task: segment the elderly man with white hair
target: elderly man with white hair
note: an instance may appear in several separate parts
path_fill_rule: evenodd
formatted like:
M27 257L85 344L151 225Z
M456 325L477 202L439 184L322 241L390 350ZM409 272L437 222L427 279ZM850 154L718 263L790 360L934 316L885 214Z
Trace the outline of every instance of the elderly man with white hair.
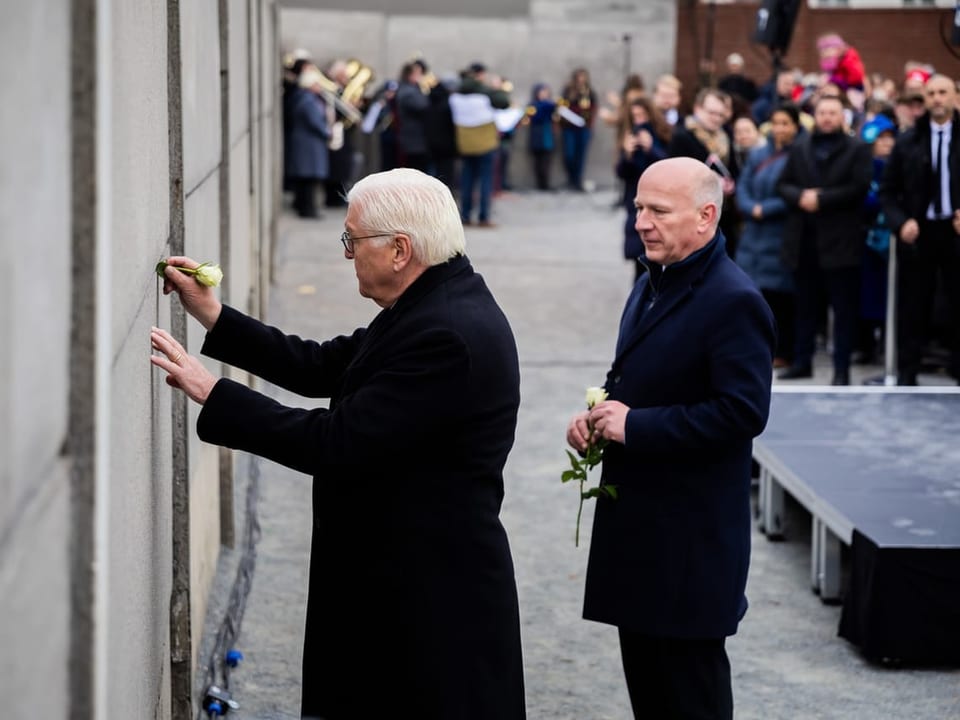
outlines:
M453 196L443 183L413 169L398 169L365 177L351 189L342 241L346 258L354 262L360 293L383 308L369 326L320 344L287 335L220 303L212 292L175 268L197 266L189 257L170 257L163 292L177 291L187 311L208 330L202 352L307 397L330 397L330 409L288 408L240 383L214 377L164 330L153 330L154 364L169 373L168 382L202 405L197 434L207 442L251 452L313 476L313 532L302 680L302 716L328 719L408 717L420 720L520 720L525 714L517 593L508 539L498 517L504 491L502 471L514 438L519 402L518 354L509 324L486 285L465 256L464 232Z

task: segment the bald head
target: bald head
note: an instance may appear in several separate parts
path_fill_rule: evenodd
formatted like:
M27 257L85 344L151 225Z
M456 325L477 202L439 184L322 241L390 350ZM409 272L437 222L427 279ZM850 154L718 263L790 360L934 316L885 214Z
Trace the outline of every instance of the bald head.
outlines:
M931 119L938 124L946 123L951 117L955 108L956 94L956 86L954 80L943 74L934 74L926 83L923 90L926 108L930 114Z
M722 188L719 177L704 163L691 158L679 157L662 160L649 166L639 180L635 204L638 210L636 228L641 237L649 260L665 265L679 262L708 243L715 235L723 199Z
M643 175L651 174L651 180L666 187L682 196L688 196L698 209L709 203L715 204L718 222L723 199L722 185L718 175L706 163L687 157L677 157L662 160L651 165Z

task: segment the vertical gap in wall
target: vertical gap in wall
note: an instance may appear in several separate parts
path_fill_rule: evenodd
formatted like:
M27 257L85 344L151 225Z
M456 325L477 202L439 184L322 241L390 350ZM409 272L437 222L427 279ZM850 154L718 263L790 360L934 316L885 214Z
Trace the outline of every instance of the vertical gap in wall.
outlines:
M171 657L171 720L189 720L192 716L192 644L190 578L190 517L187 397L185 393L174 393L172 400L172 584L170 609ZM173 255L183 254L185 242L182 112L182 74L179 0L167 0L168 109L170 194L169 199L170 247ZM174 299L171 309L171 326L173 335L186 345L186 314L179 302Z
M262 319L263 315L259 313L260 304L259 299L260 285L259 280L259 244L260 240L258 216L258 206L256 200L255 125L254 74L257 70L254 57L254 26L253 22L254 0L247 0L246 4L247 54L247 94L248 194L248 217L251 242L248 250L251 267L251 277L247 308L247 312Z
M219 244L220 262L226 271L221 289L221 296L226 300L231 300L232 276L230 236L231 232L231 195L230 191L231 177L230 159L231 153L230 94L229 58L230 54L229 15L228 0L219 0L218 6L220 57L221 154L219 172L219 196L220 230ZM219 448L220 539L222 545L232 549L235 544L235 522L233 476L233 452L228 448ZM227 367L222 365L223 375L227 374Z
M269 117L272 138L271 171L272 186L268 196L271 200L270 207L270 229L269 240L272 247L277 247L279 215L282 199L282 159L283 155L282 132L282 117L281 113L282 101L281 68L277 65L281 61L280 28L280 6L274 1L271 5L271 51L268 64L271 71L269 75L272 79L270 97L272 105ZM276 263L271 262L271 268Z
M72 720L89 720L95 716L94 689L95 657L94 598L95 436L95 381L96 327L95 299L97 275L90 271L96 251L96 33L97 17L95 0L72 0L71 5L70 139L71 149L71 296L68 419L68 452L70 456L70 585L69 704L68 717Z
M257 159L256 166L257 175L258 239L259 254L258 263L259 304L258 313L259 318L266 318L267 310L267 289L272 281L272 248L264 220L263 198L267 189L263 187L264 167L264 104L263 70L264 56L263 0L258 0L255 9L256 20L255 43L256 57L257 89L255 106L256 118Z

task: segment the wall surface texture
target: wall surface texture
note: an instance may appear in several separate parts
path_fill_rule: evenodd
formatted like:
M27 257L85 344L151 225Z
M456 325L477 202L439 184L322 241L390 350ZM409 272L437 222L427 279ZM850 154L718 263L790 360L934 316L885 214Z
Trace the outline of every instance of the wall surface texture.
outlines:
M227 275L222 297L234 306L258 313L275 221L278 51L276 10L273 0L229 0L189 3L176 0L41 0L31 3L5 3L0 11L0 148L0 257L7 276L0 286L0 711L3 718L193 718L200 701L191 691L211 580L215 572L224 526L232 527L231 454L200 443L194 434L198 408L180 400L148 362L150 326L172 329L194 354L202 343L202 328L162 291L153 265L173 251L223 264ZM220 490L225 482L231 498L224 511ZM227 371L217 363L204 361L216 375ZM24 72L29 68L59 68L57 72Z

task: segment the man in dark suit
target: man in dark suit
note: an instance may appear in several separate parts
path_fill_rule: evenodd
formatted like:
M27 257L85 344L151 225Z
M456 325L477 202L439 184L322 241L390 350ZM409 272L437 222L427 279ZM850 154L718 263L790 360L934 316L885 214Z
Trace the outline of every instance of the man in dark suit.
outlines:
M927 81L924 90L927 112L897 142L887 165L880 192L881 202L887 222L898 237L899 281L898 296L898 385L916 385L920 367L922 346L929 323L938 276L948 300L950 337L952 348L950 371L960 382L960 114L956 109L956 89L953 79L943 75L935 75Z
M218 302L211 291L169 267L164 292L177 291L187 309L208 330L202 352L305 396L330 398L330 409L306 410L283 406L239 383L213 377L166 332L153 330L154 363L169 374L168 381L202 404L197 433L205 441L254 453L313 476L313 534L303 666L302 715L327 720L381 718L520 720L525 714L517 593L508 541L498 516L503 494L502 469L513 442L519 403L519 360L510 326L485 284L464 255L464 233L452 194L441 182L413 169L398 169L365 177L350 190L343 237L345 257L354 262L360 293L384 308L369 326L321 344L286 335ZM196 266L189 258L170 258L171 266Z
M777 186L788 207L782 249L783 262L794 274L796 290L796 321L793 365L780 372L780 379L812 378L812 364L822 291L826 290L833 313L833 385L849 385L851 357L859 312L861 266L866 234L864 204L872 179L873 168L870 146L847 134L844 128L844 107L839 97L827 95L819 98L814 109L815 128L813 133L802 135L793 145Z
M744 594L750 550L750 472L752 439L764 428L769 410L775 329L770 309L752 282L727 255L718 225L723 196L719 177L704 164L689 158L672 158L652 164L641 177L636 194L637 224L648 269L633 288L622 317L615 358L604 384L610 398L571 419L566 436L571 446L583 453L589 441L608 440L604 453L601 484L617 486L616 499L602 496L597 501L586 583L584 618L618 626L624 671L636 718L732 718L733 700L725 637L734 634L747 606Z

